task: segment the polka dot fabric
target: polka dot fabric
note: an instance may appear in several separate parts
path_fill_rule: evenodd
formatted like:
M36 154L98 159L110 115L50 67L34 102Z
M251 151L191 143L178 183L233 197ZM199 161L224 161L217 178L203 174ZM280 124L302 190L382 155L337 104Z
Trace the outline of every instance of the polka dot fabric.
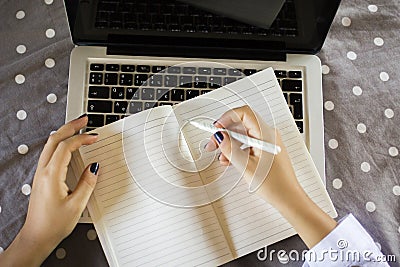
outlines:
M319 56L322 62L323 91L324 97L325 144L327 188L341 218L350 211L358 218L386 254L396 254L400 259L400 158L399 154L400 142L400 76L400 48L398 44L400 23L398 19L400 12L400 3L396 0L343 0ZM2 71L0 77L0 115L2 129L0 167L0 252L8 247L23 224L31 192L32 181L39 155L48 136L64 123L67 86L69 57L72 47L62 0L12 1L3 1L0 15L2 19L1 34ZM108 266L95 231L92 224L80 224L67 239L62 242L44 262L42 266ZM254 253L236 260L237 266L265 265L270 266L299 266L299 264L283 258L270 262L261 262L256 259L258 254ZM269 250L294 249L301 251L306 248L302 241L296 236L268 247Z

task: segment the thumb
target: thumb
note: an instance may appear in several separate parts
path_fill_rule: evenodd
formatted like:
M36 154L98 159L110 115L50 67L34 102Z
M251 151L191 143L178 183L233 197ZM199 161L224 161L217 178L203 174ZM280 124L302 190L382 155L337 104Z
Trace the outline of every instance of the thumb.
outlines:
M85 207L86 206L93 191L97 182L99 166L99 163L93 163L87 167L82 174L78 183L71 197L73 198L76 203L76 205L82 206L82 212Z
M247 161L249 160L249 149L243 150L240 148L242 144L238 141L232 138L225 132L218 132L213 135L219 144L219 147L222 153L237 170L241 172L245 171L247 165Z

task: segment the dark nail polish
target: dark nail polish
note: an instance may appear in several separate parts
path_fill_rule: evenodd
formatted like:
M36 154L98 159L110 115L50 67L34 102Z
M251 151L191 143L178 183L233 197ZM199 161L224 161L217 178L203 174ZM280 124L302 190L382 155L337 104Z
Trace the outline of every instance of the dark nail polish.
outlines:
M224 137L222 133L220 132L216 132L214 135L214 136L219 144L223 141Z
M82 118L87 116L86 112L85 114L83 114L76 119L74 120L78 120Z
M213 126L214 125L219 121L217 120L213 122Z
M99 168L99 163L95 162L97 163L92 163L90 167L90 172L96 175L97 175Z
M89 135L94 136L98 136L98 133L89 133Z

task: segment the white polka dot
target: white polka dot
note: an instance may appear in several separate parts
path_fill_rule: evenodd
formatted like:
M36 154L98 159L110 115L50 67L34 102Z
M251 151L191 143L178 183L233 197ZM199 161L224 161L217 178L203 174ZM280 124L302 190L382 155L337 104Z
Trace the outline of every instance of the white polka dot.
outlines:
M55 60L51 58L49 58L45 60L45 66L48 68L53 68L55 65Z
M26 51L27 50L25 45L18 45L16 48L16 52L20 54L24 54Z
M63 248L58 248L56 251L56 255L57 259L64 259L66 256L66 250Z
M56 102L57 100L57 96L53 93L49 94L47 97L47 101L52 104Z
M53 3L53 0L44 0L45 4L50 5Z
M352 90L354 95L359 96L362 94L362 90L361 87L357 86L354 86Z
M54 130L50 132L50 135L52 135L57 132L55 131Z
M19 147L18 145L17 151L18 149L18 153L23 155L27 153L28 153L29 149L27 145L23 144L22 143Z
M338 179L334 179L332 183L333 187L336 189L340 189L342 186L342 180L337 178Z
M400 225L398 228L398 232L400 233Z
M333 110L334 108L334 103L331 101L326 101L324 104L325 109L329 111Z
M359 123L357 126L357 131L360 133L365 133L366 131L366 125L362 123Z
M376 205L372 202L367 202L365 208L366 206L367 211L372 212L374 212L376 209Z
M30 195L31 191L31 186L28 184L24 184L21 189L22 193L27 196Z
M18 12L17 10L16 17L16 18L20 20L24 18L25 16L25 12L23 10L19 10Z
M46 32L46 37L49 38L53 38L55 35L55 30L53 29L47 29Z
M380 75L379 74L381 80L386 82L387 81L389 80L389 76L387 72L381 72Z
M95 230L93 229L89 229L86 236L87 236L88 240L91 240L92 241L96 239L97 238L97 234Z
M394 195L399 196L400 196L400 186L399 185L395 185L392 190Z
M2 210L1 206L0 205L0 214Z
M341 23L342 21L342 25L346 27L350 26L351 24L351 19L348 17L343 17Z
M1 246L0 249L0 254L4 252L4 250Z
M394 114L393 110L389 108L385 110L384 113L387 118L393 118Z
M361 165L361 170L364 172L369 172L370 170L370 164L366 162L363 162Z
M19 110L16 115L19 120L25 120L27 116L27 114L25 110Z
M325 65L323 65L321 66L322 74L324 74L325 75L329 73L330 71L330 70L329 66Z
M395 147L390 147L388 151L390 156L395 157L399 154L399 152L397 148Z
M377 12L378 8L376 5L369 5L368 8L369 11L375 13L373 12Z
M332 149L336 149L338 146L338 141L335 139L330 139L328 142L329 147Z
M384 40L382 38L378 37L377 37L375 38L374 39L374 44L378 46L382 46L384 44Z
M378 250L381 250L381 244L379 242L375 242L376 246L380 249Z
M350 50L347 54L347 58L351 60L355 60L357 58L357 54L355 52L351 51Z
M15 82L18 84L23 84L25 81L25 76L21 74L19 74L15 76Z

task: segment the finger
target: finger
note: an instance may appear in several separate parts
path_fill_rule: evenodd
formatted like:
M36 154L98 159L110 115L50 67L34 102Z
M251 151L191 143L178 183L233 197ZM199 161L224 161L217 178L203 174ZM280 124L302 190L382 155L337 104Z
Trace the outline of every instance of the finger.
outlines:
M74 191L69 196L72 202L72 204L79 208L79 214L82 213L88 202L97 182L98 175L99 165L98 163L93 163L87 167L82 174L76 187Z
M234 139L231 139L227 133L223 132L219 132L214 135L219 144L219 147L222 153L230 163L231 163L239 170L244 170L246 167L247 162L249 157L249 153L247 149L245 151L240 148L241 144L240 142Z
M224 154L221 153L218 159L219 159L220 164L224 166L228 166L231 165L229 161L224 155Z
M72 153L83 145L88 145L92 144L97 141L98 137L97 135L83 134L79 134L81 135L76 135L65 140L59 143L54 153L47 166L51 167L53 170L58 171L63 169L67 167L71 159Z
M211 136L211 137L209 141L205 146L204 148L206 150L204 151L211 152L215 150L218 149L218 144L215 138L213 137L215 136Z
M88 122L88 118L86 114L85 114L80 117L66 124L61 127L53 134L49 137L46 143L39 159L38 166L46 166L49 161L57 147L60 142L74 135L81 129L86 126L87 122Z

